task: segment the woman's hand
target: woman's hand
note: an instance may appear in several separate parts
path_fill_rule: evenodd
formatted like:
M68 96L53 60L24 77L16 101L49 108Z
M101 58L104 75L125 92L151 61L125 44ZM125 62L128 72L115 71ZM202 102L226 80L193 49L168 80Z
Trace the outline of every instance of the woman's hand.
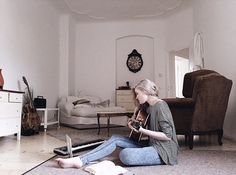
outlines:
M129 118L127 124L128 127L132 130L133 129L132 125L131 125L134 120L133 118Z
M139 132L139 130L141 127L142 126L138 124L140 123L136 122L138 121L132 118L131 117L128 121L128 126L130 129L136 131L134 132Z

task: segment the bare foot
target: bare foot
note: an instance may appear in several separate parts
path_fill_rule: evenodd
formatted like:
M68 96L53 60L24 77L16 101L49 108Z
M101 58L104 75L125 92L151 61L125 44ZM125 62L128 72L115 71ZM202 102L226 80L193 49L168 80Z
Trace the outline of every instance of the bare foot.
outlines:
M73 157L75 158L70 158L66 159L60 158L55 159L55 160L60 167L63 168L78 168L78 169L82 167L82 162L80 158L78 157Z

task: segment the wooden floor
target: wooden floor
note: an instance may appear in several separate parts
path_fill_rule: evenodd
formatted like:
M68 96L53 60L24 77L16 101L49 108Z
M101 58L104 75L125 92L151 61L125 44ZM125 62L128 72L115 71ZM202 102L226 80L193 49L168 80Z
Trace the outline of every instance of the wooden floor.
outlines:
M53 149L56 147L64 146L65 142L52 137L48 135L44 132L42 132L38 135L30 136L22 136L21 141L17 141L15 136L0 137L0 152L1 150L0 159L0 174L7 175L18 175L23 173L39 164L44 161L54 156ZM223 140L223 146L219 146L215 140L218 140L214 138L208 138L201 139L195 140L193 149L200 150L236 150L236 142L231 141L226 139ZM188 146L181 146L181 149L188 149ZM66 128L62 127L59 129L62 130ZM183 144L180 140L180 145ZM57 129L55 128L48 128L51 129Z
M19 175L34 167L44 161L54 156L53 150L55 147L64 146L65 142L61 141L50 136L43 132L42 131L39 135L29 136L21 136L21 140L17 141L15 136L0 137L0 152L1 150L0 158L0 174L7 175Z

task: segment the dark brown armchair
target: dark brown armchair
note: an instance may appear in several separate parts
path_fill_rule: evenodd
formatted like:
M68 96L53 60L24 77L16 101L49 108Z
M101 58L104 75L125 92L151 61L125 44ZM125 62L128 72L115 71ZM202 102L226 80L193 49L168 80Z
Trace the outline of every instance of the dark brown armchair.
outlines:
M186 98L170 98L164 99L169 106L172 113L176 129L176 133L180 135L185 135L185 140L188 141L189 147L191 150L193 147L193 139L194 135L200 135L214 133L218 133L218 143L222 146L223 126L224 120L228 103L228 101L232 85L232 81L223 76L216 72L211 70L199 70L185 74L183 86L183 96Z

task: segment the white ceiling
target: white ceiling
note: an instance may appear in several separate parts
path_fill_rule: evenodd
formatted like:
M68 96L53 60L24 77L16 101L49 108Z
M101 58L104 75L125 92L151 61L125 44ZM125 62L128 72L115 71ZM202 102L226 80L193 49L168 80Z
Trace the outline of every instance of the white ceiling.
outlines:
M139 19L148 18L153 18L165 15L172 11L176 9L182 4L184 0L64 0L67 5L72 12L81 20L86 20L84 21L91 20L99 21L116 20Z

